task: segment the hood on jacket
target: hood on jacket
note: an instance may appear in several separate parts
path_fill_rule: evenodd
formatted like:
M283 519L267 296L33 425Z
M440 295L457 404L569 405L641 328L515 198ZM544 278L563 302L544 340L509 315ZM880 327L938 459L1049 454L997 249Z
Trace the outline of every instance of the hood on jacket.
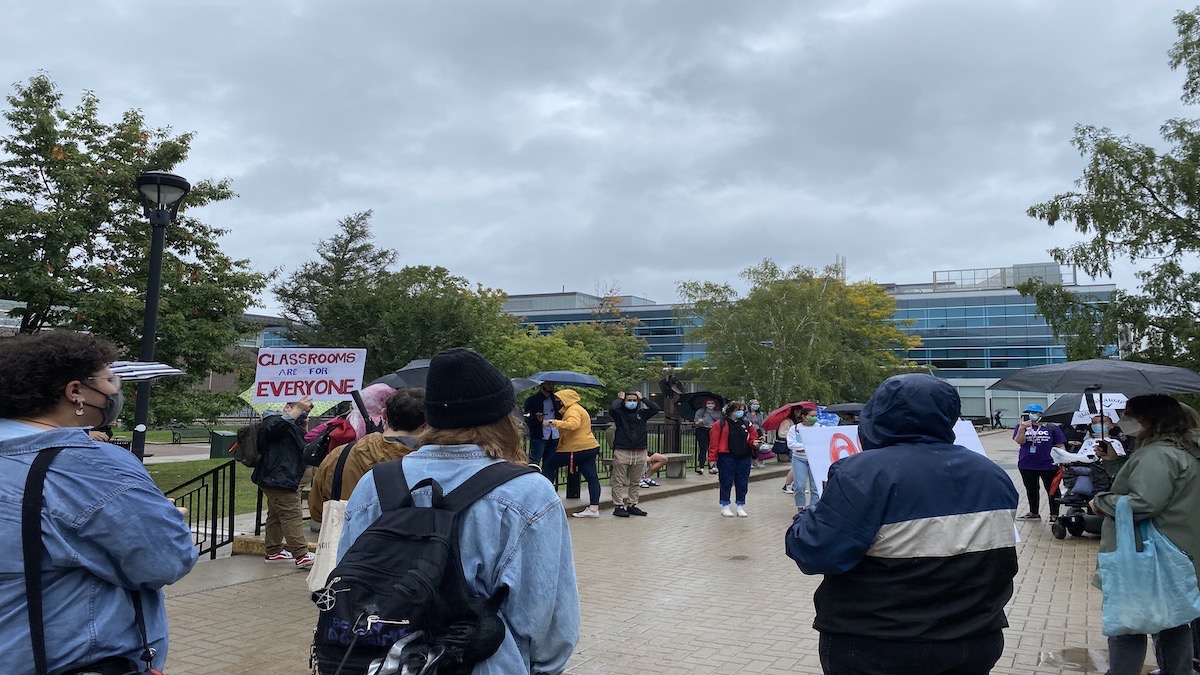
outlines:
M555 392L555 395L562 404L562 408L566 408L578 404L581 399L578 393L572 389L562 389Z
M899 444L924 443L954 443L955 436L953 428L960 414L961 404L958 392L949 384L927 374L905 374L891 377L882 383L863 408L860 418L858 431L863 450L870 450Z

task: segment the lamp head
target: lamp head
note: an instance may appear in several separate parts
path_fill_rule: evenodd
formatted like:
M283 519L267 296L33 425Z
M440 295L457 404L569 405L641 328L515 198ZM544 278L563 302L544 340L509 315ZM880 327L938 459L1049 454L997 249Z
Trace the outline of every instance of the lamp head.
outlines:
M147 211L169 211L172 217L176 214L183 199L190 190L190 183L185 179L177 175L162 171L148 171L143 173L136 178L136 184L140 196Z

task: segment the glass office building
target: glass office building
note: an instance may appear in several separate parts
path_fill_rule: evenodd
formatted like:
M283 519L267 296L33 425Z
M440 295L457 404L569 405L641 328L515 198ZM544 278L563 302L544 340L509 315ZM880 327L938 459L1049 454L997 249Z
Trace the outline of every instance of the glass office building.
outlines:
M668 365L679 368L690 360L704 358L704 346L689 342L686 338L687 330L697 322L694 318L683 318L676 314L676 306L671 304L657 304L650 300L634 296L621 296L620 311L622 317L636 319L635 333L648 343L647 358L658 358ZM567 293L520 295L510 296L505 305L505 311L522 318L525 324L535 327L544 334L559 326L606 319L596 312L604 301L601 297L588 294L571 292Z
M1066 361L1063 346L1037 311L1033 298L1022 296L1014 287L1032 277L1060 284L1096 303L1106 302L1116 288L1112 285L1080 285L1074 268L1048 262L997 268L934 271L931 283L882 285L896 299L897 310L894 318L904 332L921 337L922 346L908 351L906 357L920 365L928 365L960 391L964 416L990 416L995 410L1004 410L1004 421L1010 424L1028 403L1046 404L1051 397L1037 393L989 391L985 388L1009 372L1024 367ZM621 315L638 319L636 333L650 344L646 356L660 358L669 365L677 367L704 356L704 345L688 341L687 331L697 323L675 304L657 304L645 298L626 296L621 299ZM504 308L545 334L558 325L596 320L601 298L579 292L511 296Z
M1050 397L1044 394L987 391L986 387L1017 368L1066 362L1064 348L1041 316L1032 297L1022 296L1014 287L1028 279L1035 278L1062 285L1093 303L1106 303L1115 289L1113 285L1079 284L1075 268L1051 263L1036 263L1009 267L940 271L934 272L932 282L925 284L884 284L887 290L897 301L896 319L902 330L921 339L921 346L908 351L907 357L918 364L932 366L938 375L956 386L963 401L963 415L984 416L1003 409L1005 423L1011 423L1026 405L1036 402L1044 405ZM1116 346L1107 348L1115 356Z

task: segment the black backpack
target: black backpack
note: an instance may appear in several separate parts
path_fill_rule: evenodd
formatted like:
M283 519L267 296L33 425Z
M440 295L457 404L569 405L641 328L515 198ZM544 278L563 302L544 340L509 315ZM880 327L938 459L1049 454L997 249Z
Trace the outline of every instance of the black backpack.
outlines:
M325 588L310 596L320 610L314 641L313 658L322 675L359 675L367 673L372 661L386 658L414 666L411 671L431 675L469 675L475 665L493 655L504 639L505 627L497 613L508 593L504 587L489 599L470 596L459 555L459 513L498 486L521 475L537 472L528 466L502 462L483 468L447 495L434 479L423 479L413 489L429 486L433 492L431 507L415 506L399 459L372 467L382 513L356 540L330 574Z
M339 416L329 421L315 438L307 443L303 451L303 460L306 465L318 467L328 455L330 450L331 434L335 431L341 429L341 424L338 420L345 420L345 416Z
M258 448L258 443L261 426L261 422L255 422L236 430L236 441L229 451L237 461L248 467L255 467L260 456Z

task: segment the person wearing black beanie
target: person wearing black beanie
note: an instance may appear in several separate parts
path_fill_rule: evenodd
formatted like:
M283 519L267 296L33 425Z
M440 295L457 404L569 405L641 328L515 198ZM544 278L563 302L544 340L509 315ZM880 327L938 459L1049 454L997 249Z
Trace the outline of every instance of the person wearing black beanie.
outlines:
M459 558L464 568L472 570L466 579L468 593L477 598L502 598L497 611L504 624L504 638L497 651L475 666L476 672L513 673L563 673L579 638L580 616L578 589L566 513L553 485L531 469L491 489L457 516ZM506 462L524 465L528 462L520 443L515 394L509 379L483 357L469 349L457 348L438 353L430 363L425 392L425 420L428 428L420 434L420 448L399 460L415 506L430 506L432 485L417 486L429 480L448 495L487 467ZM343 559L359 537L381 516L380 491L390 489L376 484L375 475L386 463L377 465L357 483L346 506L344 526L338 546L338 561Z
M455 348L438 353L431 361L426 383L426 422L433 429L459 429L482 426L496 422L512 414L516 406L516 399L510 380L493 365L476 352L465 348Z

